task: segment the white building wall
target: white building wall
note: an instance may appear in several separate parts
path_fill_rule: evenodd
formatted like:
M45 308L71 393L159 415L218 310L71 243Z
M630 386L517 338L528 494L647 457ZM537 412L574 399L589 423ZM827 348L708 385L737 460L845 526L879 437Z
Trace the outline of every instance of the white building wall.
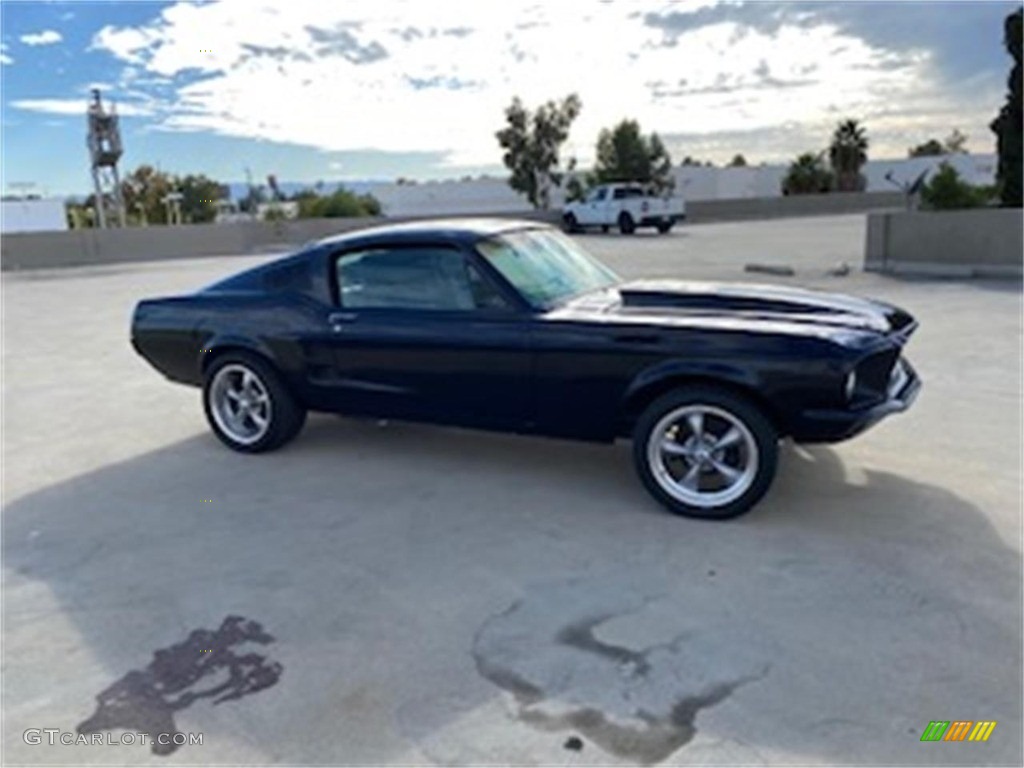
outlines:
M392 216L440 216L458 214L514 213L529 208L525 198L512 191L504 179L488 178L465 181L442 181L411 184L375 183L359 184L359 192L369 192L381 202L384 212ZM718 168L702 166L681 166L676 168L676 193L689 201L770 197L781 196L781 184L788 170L788 163L734 168ZM888 172L898 184L910 183L923 171L933 173L943 161L952 164L967 182L977 185L993 184L995 180L996 156L989 155L959 155L906 159L869 161L863 169L867 182L867 191L894 191L899 188L885 179ZM560 207L564 198L560 190L552 193L552 207Z
M50 199L4 200L0 203L0 231L5 233L48 231L61 231L69 229L63 200L52 198Z

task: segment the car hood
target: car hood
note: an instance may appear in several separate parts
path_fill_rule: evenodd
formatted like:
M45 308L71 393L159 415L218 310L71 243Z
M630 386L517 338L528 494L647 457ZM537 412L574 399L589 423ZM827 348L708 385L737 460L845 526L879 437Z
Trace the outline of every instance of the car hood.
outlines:
M826 331L830 329L908 335L915 326L913 318L900 309L881 302L850 296L776 285L737 283L719 283L666 280L640 280L619 285L601 297L594 295L583 297L565 307L572 314L589 314L597 309L607 319L617 318L623 321L689 325L710 321L725 321L732 326L787 326L795 329Z

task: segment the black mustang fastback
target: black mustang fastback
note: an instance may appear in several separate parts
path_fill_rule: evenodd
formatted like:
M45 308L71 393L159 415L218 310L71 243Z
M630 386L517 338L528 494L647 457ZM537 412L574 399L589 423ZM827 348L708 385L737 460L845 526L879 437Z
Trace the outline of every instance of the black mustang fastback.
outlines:
M275 449L298 435L309 409L595 441L632 437L635 466L648 491L673 512L694 517L725 518L744 513L764 495L775 474L779 439L787 436L798 442L837 442L857 434L886 415L907 408L920 390L919 378L899 353L917 324L905 311L875 301L783 287L651 280L624 283L561 232L536 223L499 220L462 220L394 225L328 238L288 257L242 273L190 295L140 301L131 328L133 347L168 379L203 388L203 405L213 433L231 449L254 453Z

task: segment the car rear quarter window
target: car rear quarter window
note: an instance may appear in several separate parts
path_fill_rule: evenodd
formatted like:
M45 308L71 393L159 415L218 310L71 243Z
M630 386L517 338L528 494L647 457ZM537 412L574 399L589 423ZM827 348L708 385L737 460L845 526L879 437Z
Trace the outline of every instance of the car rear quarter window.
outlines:
M312 289L312 278L307 260L301 260L290 260L278 265L268 268L264 275L264 289L268 291L291 291L306 292Z

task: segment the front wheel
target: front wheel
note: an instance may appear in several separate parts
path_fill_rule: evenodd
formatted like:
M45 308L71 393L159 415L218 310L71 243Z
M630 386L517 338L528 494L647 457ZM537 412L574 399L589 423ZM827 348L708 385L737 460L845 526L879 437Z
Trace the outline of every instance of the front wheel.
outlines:
M225 445L239 452L258 453L274 450L294 438L305 423L306 411L293 397L280 377L271 365L255 355L243 352L232 352L219 357L211 364L204 377L203 396L204 411L212 431Z
M574 214L568 213L563 216L563 224L564 230L568 233L577 233L581 231L578 221Z
M673 227L673 222L669 221L666 221L657 223L657 230L659 234L666 234L670 232Z
M634 233L636 227L635 222L631 215L627 212L622 212L618 219L618 225L621 234L630 235Z
M765 494L773 481L777 466L778 436L774 427L758 407L742 395L706 386L688 386L669 393L651 403L638 420L633 434L633 456L636 469L643 483L652 496L674 513L694 518L723 519L734 517L749 511Z

